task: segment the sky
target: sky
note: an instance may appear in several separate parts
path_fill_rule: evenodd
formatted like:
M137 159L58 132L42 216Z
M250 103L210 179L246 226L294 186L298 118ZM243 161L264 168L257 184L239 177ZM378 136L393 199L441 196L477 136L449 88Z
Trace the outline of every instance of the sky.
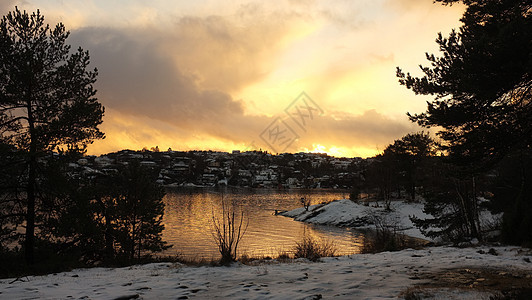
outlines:
M106 109L101 129L106 135L106 139L95 141L88 149L88 153L96 155L126 149L138 150L157 146L162 150L264 150L272 153L295 152L325 152L332 156L369 157L379 153L389 144L405 135L422 129L408 120L406 112L417 113L425 110L429 96L419 96L399 85L395 73L396 67L420 76L419 64L426 65L425 52L439 53L435 40L439 31L446 35L453 29L461 26L459 20L464 10L462 5L443 6L430 0L343 0L328 1L306 0L242 1L102 0L1 0L0 13L4 15L15 7L32 12L39 9L48 24L54 25L61 21L71 33L67 42L75 49L81 47L90 52L91 66L98 68L97 97Z

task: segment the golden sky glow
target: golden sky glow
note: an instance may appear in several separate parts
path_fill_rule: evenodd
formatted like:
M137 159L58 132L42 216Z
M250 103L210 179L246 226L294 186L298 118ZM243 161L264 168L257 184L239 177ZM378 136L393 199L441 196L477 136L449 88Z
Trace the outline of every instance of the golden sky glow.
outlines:
M419 64L425 64L424 52L437 53L435 39L439 31L447 35L452 28L458 28L463 6L442 6L430 0L373 0L339 1L289 0L279 1L114 1L6 0L0 6L2 16L16 6L30 12L39 8L50 24L61 22L71 31L70 44L90 51L92 64L99 69L97 97L106 108L102 129L106 134L105 140L95 142L88 150L91 155L126 149L138 149L157 146L161 149L188 150L224 150L260 148L274 153L306 151L325 152L337 156L372 156L403 135L420 129L407 120L406 113L424 111L426 98L417 96L398 84L395 75L396 65L415 73ZM321 112L308 117L303 127L290 117L288 109L303 91ZM276 120L282 120L296 139L288 146L266 134Z

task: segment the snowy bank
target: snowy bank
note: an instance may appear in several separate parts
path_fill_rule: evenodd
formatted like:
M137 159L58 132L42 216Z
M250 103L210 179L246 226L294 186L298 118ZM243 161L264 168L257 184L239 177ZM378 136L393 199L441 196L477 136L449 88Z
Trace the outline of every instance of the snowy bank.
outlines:
M0 298L5 299L188 299L313 299L385 299L396 298L409 287L421 286L437 299L489 299L489 295L496 293L490 278L473 277L466 287L434 285L435 281L441 282L453 270L473 274L482 268L492 270L496 275L513 280L531 280L530 253L522 253L523 249L512 247L497 247L490 249L486 247L470 248L433 247L423 250L407 250L374 254L362 254L333 258L323 258L322 262L314 263L302 260L279 264L275 261L254 266L235 264L230 267L187 267L180 264L164 263L141 265L123 268L103 268L81 269L45 276L30 276L17 279L0 279Z
M323 225L346 226L364 229L373 228L373 218L378 217L395 227L403 233L409 236L428 240L432 240L423 235L419 229L414 226L410 219L410 216L415 216L419 218L430 218L430 215L423 213L423 203L409 203L401 201L393 201L391 204L391 211L387 211L382 207L375 207L359 204L347 199L344 199L331 202L325 205L321 204L309 206L308 211L302 208L280 213L280 215L293 218L297 221Z

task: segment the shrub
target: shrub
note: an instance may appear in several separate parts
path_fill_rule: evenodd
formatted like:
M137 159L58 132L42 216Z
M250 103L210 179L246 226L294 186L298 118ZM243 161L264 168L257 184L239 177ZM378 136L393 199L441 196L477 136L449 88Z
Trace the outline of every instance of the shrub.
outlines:
M278 259L280 261L287 261L291 259L291 257L289 253L284 251L280 251L282 252L279 252L277 260Z
M364 238L363 246L361 252L364 253L374 253L386 251L397 251L404 248L407 243L404 235L398 232L398 226L396 222L386 217L379 216L375 214L372 217L375 228L373 232L367 234Z
M296 246L294 248L294 258L306 258L312 261L317 261L319 258L324 257L335 256L337 251L336 247L333 242L324 240L319 241L319 242L310 237L306 236L301 242L296 242Z

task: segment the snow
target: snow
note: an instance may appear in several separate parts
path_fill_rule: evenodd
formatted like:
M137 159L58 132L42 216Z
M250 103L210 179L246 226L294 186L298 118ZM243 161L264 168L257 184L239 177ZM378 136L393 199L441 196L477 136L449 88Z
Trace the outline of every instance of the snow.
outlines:
M423 213L423 203L411 203L400 201L395 201L391 202L391 211L386 211L384 207L376 207L359 204L347 199L330 202L324 205L320 204L310 206L308 212L304 208L300 208L285 212L280 213L280 215L293 218L297 221L302 221L311 223L324 225L347 226L365 229L374 228L372 218L378 217L384 220L389 224L394 226L406 235L427 240L432 240L422 234L420 230L413 225L409 217L416 216L419 218L430 218L430 215Z
M427 275L451 268L485 268L532 273L532 264L526 262L518 247L493 247L498 255L488 254L488 247L466 248L454 248L441 246L418 250L409 249L397 252L387 252L375 254L361 254L332 258L324 258L319 262L314 263L303 259L282 263L275 261L263 262L253 266L236 263L229 267L214 267L210 266L190 267L175 263L157 263L121 268L103 268L77 269L73 271L43 276L30 276L17 279L0 279L0 298L5 299L81 299L186 299L190 298L205 299L318 299L322 298L351 299L397 299L407 288L420 285L430 280ZM430 289L431 299L488 299L494 292L489 290L461 289L451 288Z

